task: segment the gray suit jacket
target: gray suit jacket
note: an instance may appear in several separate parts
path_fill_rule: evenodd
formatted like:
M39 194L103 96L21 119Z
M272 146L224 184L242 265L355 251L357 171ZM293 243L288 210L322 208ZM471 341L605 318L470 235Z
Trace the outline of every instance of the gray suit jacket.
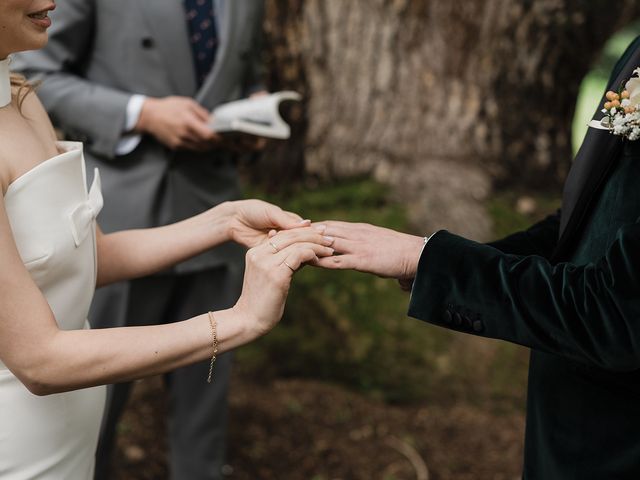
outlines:
M220 44L214 67L201 88L197 88L184 8L180 0L58 0L52 19L49 44L42 50L16 55L11 66L29 78L43 81L37 91L54 122L69 138L84 141L88 171L96 166L100 168L106 204L98 220L105 231L156 226L184 219L219 203L239 196L236 171L230 152L220 151L204 154L169 151L153 138L146 136L130 155L116 156L115 150L124 129L127 105L132 93L157 97L178 95L196 98L205 108L211 109L221 103L241 97L261 88L260 47L264 0L215 0ZM229 243L175 267L178 272L189 272L226 264L236 264L243 252Z

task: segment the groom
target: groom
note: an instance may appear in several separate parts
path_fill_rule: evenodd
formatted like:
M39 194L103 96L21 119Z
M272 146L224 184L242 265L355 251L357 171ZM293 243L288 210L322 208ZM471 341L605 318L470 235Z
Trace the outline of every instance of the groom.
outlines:
M521 232L485 246L441 230L427 240L381 228L340 222L326 222L325 235L336 237L333 246L341 255L319 261L322 266L337 269L352 268L413 283L409 315L452 330L521 344L531 348L528 395L524 474L525 480L637 480L640 472L640 141L628 141L602 130L590 129L577 155L565 185L561 212ZM618 90L640 65L640 36L621 57L611 76L608 89ZM600 119L604 97L594 119Z
M106 204L98 220L105 231L150 227L175 222L240 195L234 158L224 142L207 128L208 111L219 104L261 91L260 41L263 13L263 0L57 0L49 44L44 49L16 57L13 67L42 80L38 93L57 126L70 138L83 141L89 173L99 166ZM241 284L243 251L226 244L158 275L97 290L90 318L93 327L99 327L174 322L204 311L228 308L235 303ZM225 453L228 385L232 358L225 354L216 361L215 382L206 384L208 364L194 365L164 376L169 392L169 428L171 478L189 480L220 479ZM111 388L97 456L96 478L106 478L118 419L129 394L129 383Z

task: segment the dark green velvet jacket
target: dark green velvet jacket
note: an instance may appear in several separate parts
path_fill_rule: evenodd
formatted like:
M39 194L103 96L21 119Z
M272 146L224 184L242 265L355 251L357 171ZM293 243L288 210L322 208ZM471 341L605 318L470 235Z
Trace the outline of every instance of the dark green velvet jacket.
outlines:
M488 245L479 244L444 231L434 234L423 252L414 284L409 313L413 317L455 330L517 343L532 348L530 362L524 476L527 480L587 480L640 479L640 141L628 142L605 131L590 129L575 160L565 186L562 211L525 231ZM640 36L628 49L614 69L609 86L614 88L630 78L634 69L640 66Z

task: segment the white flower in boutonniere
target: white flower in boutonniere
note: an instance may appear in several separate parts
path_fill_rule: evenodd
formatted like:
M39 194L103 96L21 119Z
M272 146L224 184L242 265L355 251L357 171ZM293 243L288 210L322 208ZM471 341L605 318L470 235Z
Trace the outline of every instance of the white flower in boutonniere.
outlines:
M630 79L618 92L608 91L605 96L606 100L603 106L602 112L604 116L601 121L592 120L589 125L596 128L608 130L615 135L618 135L633 141L640 139L640 68L636 68L633 72L635 76Z

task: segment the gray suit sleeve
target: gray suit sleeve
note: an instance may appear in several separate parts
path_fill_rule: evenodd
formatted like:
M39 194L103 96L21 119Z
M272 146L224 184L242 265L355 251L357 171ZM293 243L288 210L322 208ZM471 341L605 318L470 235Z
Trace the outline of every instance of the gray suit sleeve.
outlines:
M91 0L59 0L55 11L51 13L53 24L50 30L50 39L48 45L41 50L14 55L12 62L12 69L21 72L30 80L39 82L38 94L56 126L72 137L84 141L92 152L108 158L115 158L115 150L124 130L126 119L126 110L131 94L101 85L83 78L83 73L87 56L91 54L95 24L95 2Z

